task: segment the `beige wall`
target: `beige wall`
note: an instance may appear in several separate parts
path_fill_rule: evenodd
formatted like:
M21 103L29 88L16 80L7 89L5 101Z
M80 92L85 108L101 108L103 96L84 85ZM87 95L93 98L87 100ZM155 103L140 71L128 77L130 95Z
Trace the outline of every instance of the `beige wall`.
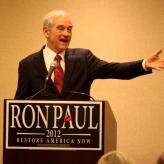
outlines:
M39 50L44 43L44 38L42 34L42 18L47 12L58 9L66 10L72 17L74 24L74 28L73 39L70 47L77 47L88 48L99 57L108 61L126 61L144 58L164 46L164 0L75 0L19 0L13 1L9 0L0 0L0 18L1 22L0 31L0 72L1 76L0 85L0 105L1 109L0 116L0 155L2 163L3 125L3 98L13 98L16 89L17 81L17 72L18 62L24 57L33 52ZM159 154L164 151L164 102L163 98L164 90L164 71L162 72L156 72L151 75L140 77L130 81L110 80L96 80L93 85L91 92L92 96L99 100L108 100L110 103L118 124L118 150L124 152L133 158L139 164L154 164Z

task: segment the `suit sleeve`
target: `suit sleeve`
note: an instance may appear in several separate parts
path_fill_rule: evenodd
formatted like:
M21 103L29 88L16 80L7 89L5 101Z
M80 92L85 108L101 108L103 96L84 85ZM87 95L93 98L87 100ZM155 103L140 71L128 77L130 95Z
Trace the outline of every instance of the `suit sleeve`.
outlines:
M115 79L124 79L126 80L134 78L139 76L148 74L152 72L153 71L145 71L142 66L142 64L143 60L141 60L129 62L120 63L116 62L108 62L101 60L92 54L93 53L89 51L87 56L88 66L89 77L94 80L95 79L106 79L110 78Z

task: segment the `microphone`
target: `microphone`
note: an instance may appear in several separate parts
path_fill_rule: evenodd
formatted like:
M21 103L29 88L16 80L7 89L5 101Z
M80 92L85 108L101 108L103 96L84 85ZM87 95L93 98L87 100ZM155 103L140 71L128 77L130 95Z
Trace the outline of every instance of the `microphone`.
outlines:
M54 70L57 66L57 62L56 61L52 61L54 62L51 62L49 70L47 75L45 79L44 85L45 86L33 95L26 98L26 100L31 100L38 96L39 94L45 91L47 84L48 80L49 81Z
M57 66L57 62L56 61L52 61L54 62L51 62L49 70L45 80L45 85L51 77L52 73Z

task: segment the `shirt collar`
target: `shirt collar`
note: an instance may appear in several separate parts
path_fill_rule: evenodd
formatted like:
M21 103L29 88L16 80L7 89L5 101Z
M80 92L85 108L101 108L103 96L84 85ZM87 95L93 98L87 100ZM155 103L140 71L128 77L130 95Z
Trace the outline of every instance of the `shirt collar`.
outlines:
M52 57L53 57L53 60L57 54L51 49L46 45L46 48L45 46L44 52L46 52L46 54ZM63 61L65 61L65 50L61 52L57 55L60 55Z

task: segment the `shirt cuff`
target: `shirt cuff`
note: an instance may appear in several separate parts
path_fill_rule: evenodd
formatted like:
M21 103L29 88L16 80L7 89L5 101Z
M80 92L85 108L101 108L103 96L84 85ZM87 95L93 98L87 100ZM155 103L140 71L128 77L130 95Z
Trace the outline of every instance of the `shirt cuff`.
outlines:
M144 59L142 62L142 66L145 71L150 71L150 69L146 68L145 63L147 59Z

